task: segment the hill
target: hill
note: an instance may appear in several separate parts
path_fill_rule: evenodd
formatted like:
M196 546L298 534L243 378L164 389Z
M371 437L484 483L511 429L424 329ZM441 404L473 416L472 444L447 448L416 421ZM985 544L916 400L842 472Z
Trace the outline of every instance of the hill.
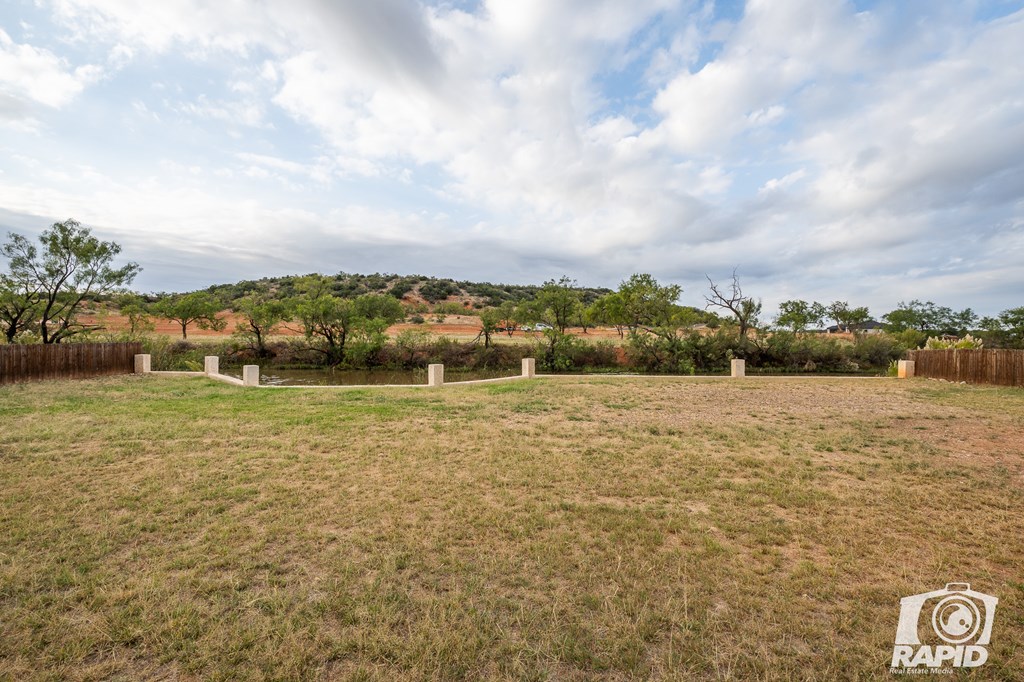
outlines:
M332 288L335 295L344 298L351 298L368 293L388 294L400 300L430 304L445 302L456 302L476 309L500 305L506 301L518 302L532 300L542 287L538 285L517 285L462 281L418 275L406 275L374 273L366 275L341 272L333 276L335 282ZM291 276L264 278L210 286L206 291L219 297L227 304L253 291L266 291L278 298L287 298L295 295L295 283L301 276ZM610 293L611 289L596 287L577 287L585 304L589 304L601 296Z

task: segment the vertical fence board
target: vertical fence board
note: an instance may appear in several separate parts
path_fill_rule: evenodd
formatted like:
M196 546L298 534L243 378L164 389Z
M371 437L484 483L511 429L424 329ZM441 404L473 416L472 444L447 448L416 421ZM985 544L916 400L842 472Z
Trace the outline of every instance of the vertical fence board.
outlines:
M0 384L39 380L83 378L113 374L133 373L134 369L134 356L142 352L141 342L123 343L96 343L9 345L0 345Z
M1024 386L1024 350L994 349L982 349L978 350L916 350L908 352L908 359L915 361L915 376L940 379L957 382L980 383L1009 386Z

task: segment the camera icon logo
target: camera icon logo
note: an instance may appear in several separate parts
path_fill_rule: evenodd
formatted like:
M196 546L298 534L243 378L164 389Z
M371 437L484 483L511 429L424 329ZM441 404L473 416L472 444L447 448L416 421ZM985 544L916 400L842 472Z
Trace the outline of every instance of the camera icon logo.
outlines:
M949 583L942 589L902 598L899 622L896 635L891 668L903 670L920 666L935 668L948 664L954 667L977 667L985 663L989 654L985 646L990 643L995 611L999 598L972 590L969 583ZM923 629L925 642L921 642Z

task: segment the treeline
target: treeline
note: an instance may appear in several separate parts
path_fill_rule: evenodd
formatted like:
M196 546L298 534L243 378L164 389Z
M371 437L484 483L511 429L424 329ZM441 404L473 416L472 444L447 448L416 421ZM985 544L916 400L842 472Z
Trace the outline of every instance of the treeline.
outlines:
M760 320L762 303L744 294L736 277L726 286L710 281L705 310L677 303L682 292L678 285L662 285L649 274L637 274L624 281L619 288L586 304L580 290L567 278L545 282L530 300L518 304L510 301L478 311L479 334L475 342L461 343L419 331L405 331L392 341L384 334L388 326L408 315L395 298L382 294L364 294L348 300L333 295L330 278L315 275L298 279L293 298L280 300L253 291L236 300L234 309L242 318L229 354L237 358L253 356L291 365L328 365L353 368L420 367L437 360L456 367L511 367L526 355L535 356L544 371L612 369L681 374L725 372L733 358L746 358L754 370L788 372L854 372L883 370L916 344L917 329L894 333L860 333L845 311L851 307L841 301L827 306L854 330L852 338L806 332L806 325L815 322L816 305L809 303L802 323L783 318L767 324ZM586 331L597 325L618 329L622 345L585 339ZM303 340L270 340L278 326L290 322L304 330ZM535 333L526 343L496 344L495 339L526 329ZM217 307L209 293L201 292L179 297L176 301L206 300L213 321ZM179 347L183 354L194 350L185 343Z
M423 322L426 315L473 314L479 326L478 338L461 353L469 365L505 362L511 351L495 348L494 340L522 329L533 332L530 351L547 371L623 365L641 371L683 373L720 371L733 358L747 358L752 366L785 371L847 371L884 367L910 348L954 342L966 347L1024 347L1024 307L1005 310L996 317L979 318L970 308L959 311L914 299L873 320L867 307L836 301L825 303L792 300L783 302L775 318L764 319L761 301L745 293L734 271L731 280L716 282L709 277L702 308L678 304L683 288L673 284L664 285L648 274L634 274L615 290L581 287L567 277L534 286L504 286L395 275L311 275L247 281L184 294L137 295L126 290L139 270L138 264L113 265L121 247L93 238L88 229L71 220L54 224L35 244L13 233L0 250L9 262L8 272L0 274L0 327L7 342L59 343L102 331L104 307L115 306L128 325L121 336L136 340L154 329L154 317L176 322L186 342L189 328L225 329L224 309L236 313L235 354L336 366L365 367L395 364L397 356L422 363L437 354L432 340L421 339L417 350L398 353L385 332L396 321ZM617 348L584 340L589 329L599 326L617 329L621 342ZM829 320L837 330L852 333L852 340L810 333ZM284 345L272 340L286 327L303 337ZM94 321L83 323L82 312L91 307Z

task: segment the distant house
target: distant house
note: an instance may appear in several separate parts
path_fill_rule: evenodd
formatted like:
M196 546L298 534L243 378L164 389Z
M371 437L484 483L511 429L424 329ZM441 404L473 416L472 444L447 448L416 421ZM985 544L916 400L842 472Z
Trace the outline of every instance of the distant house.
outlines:
M848 328L844 326L833 325L825 329L825 333L832 334L842 332L850 332L868 334L879 334L884 332L884 325L874 320L869 320L860 324L852 325Z

